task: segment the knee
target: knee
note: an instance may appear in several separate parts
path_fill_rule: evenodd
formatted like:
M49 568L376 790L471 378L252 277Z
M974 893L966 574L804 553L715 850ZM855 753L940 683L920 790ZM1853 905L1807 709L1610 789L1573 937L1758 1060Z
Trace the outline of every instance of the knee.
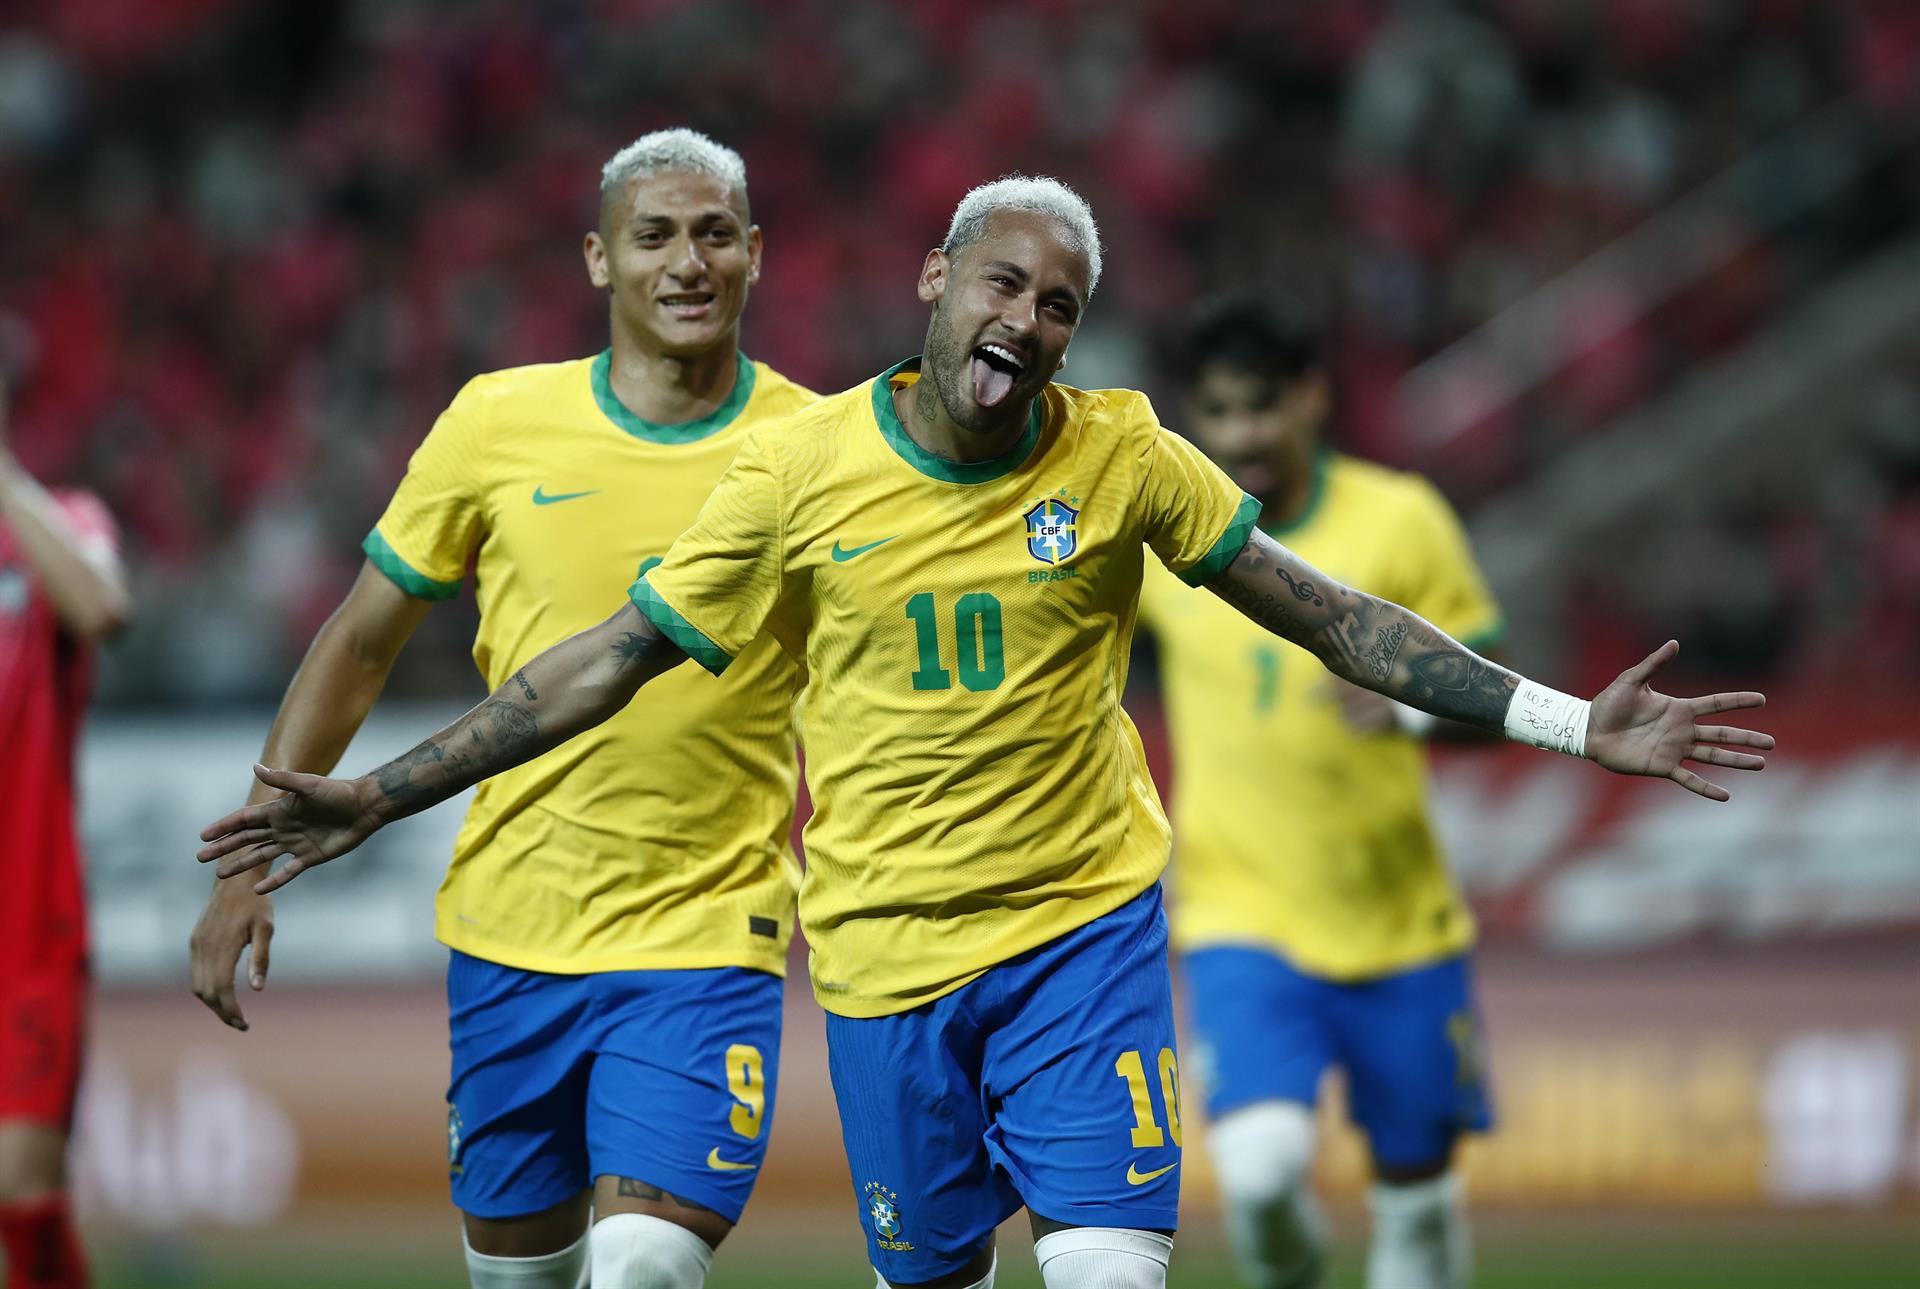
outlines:
M608 1215L594 1225L590 1239L592 1282L596 1289L702 1289L714 1252L705 1240L681 1225L646 1214L627 1212Z
M1211 1126L1208 1138L1209 1151L1220 1186L1229 1199L1258 1203L1279 1200L1306 1185L1316 1145L1316 1128L1312 1110L1301 1103L1275 1100L1252 1104L1224 1115Z
M1035 1242L1034 1251L1047 1289L1164 1289L1173 1243L1170 1237L1157 1232L1122 1228L1076 1227L1049 1233Z

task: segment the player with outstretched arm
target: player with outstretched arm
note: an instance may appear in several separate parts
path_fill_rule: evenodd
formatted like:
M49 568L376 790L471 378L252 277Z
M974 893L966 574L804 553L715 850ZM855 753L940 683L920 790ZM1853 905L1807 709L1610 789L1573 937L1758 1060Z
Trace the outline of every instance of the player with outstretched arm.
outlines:
M474 1288L571 1289L591 1271L595 1284L700 1286L717 1246L740 1217L766 1151L776 1089L784 975L798 876L789 840L798 776L791 715L799 668L772 640L757 641L720 684L683 672L580 739L479 786L437 899L436 935L450 947L449 1172ZM664 555L754 429L811 403L814 395L739 352L738 325L762 260L740 156L690 129L644 135L605 164L598 227L584 238L588 279L607 293L612 345L596 357L489 373L471 380L431 429L366 543L363 571L294 676L262 755L276 764L330 770L373 705L401 648L432 605L453 595L473 559L481 614L472 656L489 683L541 701L522 664L603 616L606 593ZM192 939L194 992L231 1025L246 1027L234 994L235 963L251 944L251 986L264 986L272 907L248 882L219 881Z
M1483 660L1404 609L1329 580L1255 529L1258 507L1131 391L1086 392L1053 383L1100 273L1100 240L1085 202L1056 181L1012 176L968 193L917 280L931 313L923 355L752 436L695 521L610 618L527 663L473 711L411 751L357 779L326 779L260 765L256 776L287 794L211 823L200 856L229 876L289 857L261 886L269 890L349 850L379 827L553 747L619 712L643 684L690 657L719 674L765 629L807 664L810 679L801 719L814 802L801 904L816 994L828 1012L829 1061L871 1257L885 1285L990 1286L995 1225L1025 1205L1048 1289L1163 1286L1176 1222L1180 1157L1175 1040L1160 879L1170 834L1120 698L1146 551L1356 682L1437 713L1725 797L1681 764L1688 759L1759 769L1767 736L1700 721L1763 700L1757 693L1671 699L1646 686L1671 646L1628 673L1591 704L1546 690Z
M0 385L0 769L7 787L0 799L0 871L6 887L0 902L0 1253L10 1289L85 1289L88 1272L68 1204L66 1158L82 1061L88 990L87 928L76 812L76 754L96 643L128 624L133 607L111 517L98 499L84 491L44 489L10 452L6 389Z

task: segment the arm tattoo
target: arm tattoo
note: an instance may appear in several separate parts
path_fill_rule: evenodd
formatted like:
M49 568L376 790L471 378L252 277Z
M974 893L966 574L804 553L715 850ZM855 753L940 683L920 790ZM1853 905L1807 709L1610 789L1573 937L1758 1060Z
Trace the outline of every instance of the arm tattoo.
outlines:
M1230 565L1207 586L1256 623L1315 654L1336 675L1458 722L1499 731L1519 678L1465 648L1403 607L1347 588L1336 582L1315 583L1283 564L1286 552L1258 533Z
M1371 673L1376 679L1384 681L1390 676L1393 663L1408 633L1408 625L1402 621L1377 628L1374 644L1367 652L1365 660Z
M617 1178L617 1194L622 1197L639 1199L656 1202L666 1202L678 1207L705 1212L713 1212L709 1207L666 1191L661 1188L639 1180L622 1176Z
M636 632L626 632L614 645L612 650L618 672L624 672L631 666L656 656L666 638L659 635L648 637Z
M412 814L448 797L468 785L528 758L539 748L539 725L535 715L520 703L494 695L461 722L468 726L467 750L448 750L457 726L440 733L374 773L375 782L399 815ZM442 773L417 784L413 777L415 768L437 766Z
M512 678L530 701L538 701L539 695L523 669L515 672Z

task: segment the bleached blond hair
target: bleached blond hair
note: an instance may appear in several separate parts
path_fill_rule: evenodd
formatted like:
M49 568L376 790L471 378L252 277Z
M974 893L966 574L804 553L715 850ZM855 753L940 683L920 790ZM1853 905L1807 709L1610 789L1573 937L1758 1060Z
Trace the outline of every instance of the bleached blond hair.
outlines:
M1089 204L1068 186L1050 177L1013 174L970 189L956 207L941 249L950 259L981 237L989 216L1000 210L1036 211L1053 217L1068 231L1070 242L1087 257L1089 268L1088 294L1090 298L1100 279L1102 264L1102 244Z
M747 197L746 167L741 155L704 134L688 128L671 128L645 134L615 153L603 166L600 191L603 203L631 180L665 171L678 171L704 175L723 184L745 204Z

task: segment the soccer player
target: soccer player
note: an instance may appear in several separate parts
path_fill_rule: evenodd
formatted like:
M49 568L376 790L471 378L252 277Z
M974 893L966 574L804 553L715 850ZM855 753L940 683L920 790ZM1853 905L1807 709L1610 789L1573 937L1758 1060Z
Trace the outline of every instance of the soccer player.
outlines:
M596 1284L696 1287L748 1198L766 1148L776 1089L784 972L798 874L788 840L798 782L791 716L800 674L770 638L749 646L722 684L683 670L586 737L479 787L437 900L437 936L450 947L449 1169L473 1286L575 1286L589 1265ZM264 748L267 761L322 771L332 768L378 695L397 654L430 606L453 595L473 559L481 613L472 655L491 687L510 682L527 702L544 696L520 669L543 649L600 619L608 593L660 559L755 428L811 403L810 393L738 351L738 325L762 259L739 155L684 128L644 135L605 164L598 227L584 238L588 279L608 293L611 347L596 357L485 374L467 384L429 432L364 547L367 563L294 677ZM192 939L194 992L232 1026L246 1028L234 991L235 962L251 943L251 987L264 987L272 910L245 882L219 881Z
M1680 764L1689 757L1759 768L1761 758L1701 743L1770 745L1765 735L1695 723L1696 714L1763 702L1757 693L1676 701L1645 687L1665 649L1587 705L1492 666L1403 609L1330 581L1255 528L1258 507L1131 391L1085 392L1052 383L1100 275L1101 247L1087 204L1056 181L1012 176L968 193L917 281L931 314L923 355L750 437L692 525L608 620L535 658L453 726L358 780L327 779L260 766L255 775L286 794L211 823L200 855L231 875L290 856L260 887L270 890L349 850L376 829L608 720L642 684L689 655L720 675L766 630L807 663L809 682L801 717L814 803L801 905L816 994L827 1010L830 1066L871 1257L885 1286L991 1286L994 1226L1025 1205L1048 1289L1149 1289L1163 1285L1176 1221L1181 1135L1170 981L1159 887L1170 835L1120 698L1146 548L1192 584L1209 586L1285 637L1314 645L1341 675L1452 718L1522 733L1626 772L1662 774L1723 797Z
M0 387L0 767L7 789L0 796L0 977L0 1260L6 1265L6 1289L83 1289L88 1276L66 1197L66 1155L81 1064L88 984L86 919L76 823L75 762L80 723L89 692L93 645L128 622L132 604L106 507L88 492L44 489L23 469L10 450L4 385Z
M1331 676L1316 657L1269 635L1216 599L1189 595L1171 575L1148 575L1141 617L1157 638L1180 784L1174 815L1172 929L1191 1001L1211 1125L1207 1138L1226 1206L1228 1234L1246 1282L1255 1289L1309 1289L1320 1284L1326 1253L1324 1228L1308 1187L1318 1083L1329 1065L1345 1069L1351 1114L1370 1139L1373 1173L1372 1289L1455 1289L1468 1283L1469 1250L1458 1177L1450 1170L1457 1135L1489 1126L1490 1112L1467 958L1475 934L1472 918L1450 878L1427 813L1422 738L1440 733L1429 716ZM1262 506L1262 530L1330 574L1398 600L1476 651L1492 645L1502 622L1454 514L1426 481L1328 451L1322 441L1331 399L1317 334L1261 301L1230 298L1200 311L1179 348L1187 427L1193 440Z

